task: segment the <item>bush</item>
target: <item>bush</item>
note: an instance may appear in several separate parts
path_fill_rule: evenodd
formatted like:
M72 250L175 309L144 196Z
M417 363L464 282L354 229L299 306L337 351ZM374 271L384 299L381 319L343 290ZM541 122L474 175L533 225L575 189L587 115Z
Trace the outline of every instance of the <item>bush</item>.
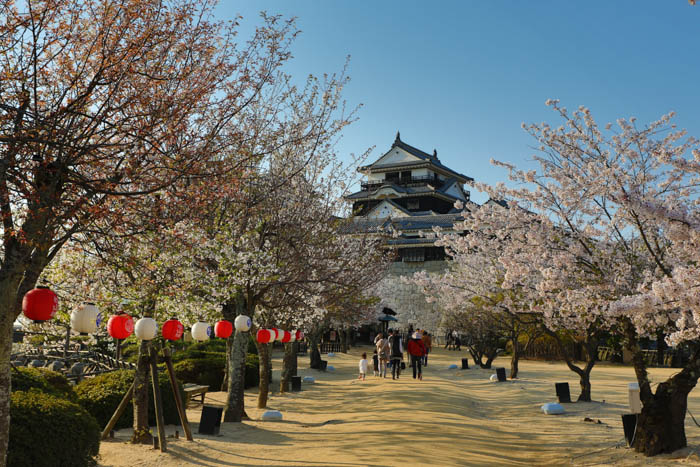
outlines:
M34 388L27 391L17 391L12 393L10 407L11 422L10 426L7 465L15 467L53 467L58 466L75 467L96 465L94 457L99 453L100 429L94 417L79 405L68 400L44 393Z
M255 387L259 385L259 358L257 354L252 354L248 353L246 357L245 381L244 386L246 388Z
M133 381L134 377L134 370L119 370L87 379L78 384L75 388L79 403L94 416L101 427L105 427ZM159 384L162 395L164 418L166 424L179 424L180 420L168 375L164 372L159 372ZM115 426L115 429L125 428L133 426L133 403L129 402L128 406ZM151 387L149 384L149 425L156 425L155 412ZM180 385L180 394L183 395L182 386Z
M172 358L174 362L177 362L189 359L193 359L213 357L225 357L226 347L226 340L222 339L210 339L210 340L202 342L187 343L184 349L173 352Z
M174 364L174 368L177 378L184 383L192 383L209 386L211 391L218 391L222 384L226 362L225 357L219 356L218 357L196 358L192 358L180 361ZM245 377L244 388L257 387L259 383L259 360L257 355L253 354L247 354L246 359Z
M67 399L75 402L77 399L73 388L68 381L62 374L43 368L18 367L16 372L13 368L11 375L11 383L12 391L28 391L33 388L45 393L58 397Z
M191 358L180 361L174 364L174 370L178 380L187 383L194 383L209 386L210 390L214 391L218 391L222 385L226 360L224 356L220 354L215 356L209 356L205 358Z

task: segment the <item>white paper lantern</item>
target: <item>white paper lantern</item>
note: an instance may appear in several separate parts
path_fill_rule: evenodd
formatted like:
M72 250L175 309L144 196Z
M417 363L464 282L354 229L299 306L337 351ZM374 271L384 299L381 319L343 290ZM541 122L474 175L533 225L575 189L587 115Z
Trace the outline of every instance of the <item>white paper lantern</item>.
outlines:
M291 337L290 342L295 342L296 338L296 330L292 330L294 331L291 331Z
M193 338L198 341L204 341L208 340L211 334L211 328L207 323L203 322L196 322L192 327L191 333Z
M268 330L270 333L270 337L268 343L271 343L275 341L277 336L277 329L273 328L268 329Z
M252 321L250 317L244 315L240 315L235 318L234 325L236 330L244 332L250 330L252 325Z
M275 330L277 333L276 340L280 342L281 342L284 336L284 331L281 329L276 328Z
M136 322L134 327L134 331L138 339L149 341L156 337L158 327L156 322L153 318L145 317L140 319Z
M84 303L71 313L70 321L71 327L74 331L78 332L82 335L96 332L98 324L97 320L99 313L98 308L92 303Z

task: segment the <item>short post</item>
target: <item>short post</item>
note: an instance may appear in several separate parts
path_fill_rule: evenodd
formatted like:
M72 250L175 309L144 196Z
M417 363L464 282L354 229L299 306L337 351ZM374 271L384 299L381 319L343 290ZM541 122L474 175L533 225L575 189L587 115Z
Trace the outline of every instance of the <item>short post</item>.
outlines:
M469 369L468 358L462 358L461 361L461 368L464 369Z

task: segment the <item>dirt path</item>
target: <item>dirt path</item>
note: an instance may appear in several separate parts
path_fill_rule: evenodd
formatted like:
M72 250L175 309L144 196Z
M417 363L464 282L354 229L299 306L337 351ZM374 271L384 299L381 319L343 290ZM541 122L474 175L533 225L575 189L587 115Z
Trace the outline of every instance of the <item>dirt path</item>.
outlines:
M576 378L562 363L521 361L521 379L498 384L488 380L494 370L448 370L449 364L458 364L463 354L441 350L432 355L422 381L412 380L409 368L398 381L370 376L363 382L355 380L359 354L369 348L356 348L350 354L327 358L336 371L325 373L301 369L298 374L315 376L316 384L304 384L301 393L273 394L268 407L283 412L284 422L258 422L263 411L255 408L255 390L246 394L249 415L256 420L239 424L223 424L220 436L196 435L201 408L193 407L187 412L195 434L195 442L171 438L165 455L149 447L124 444L130 435L129 430L121 430L113 441L102 442L100 466L238 466L261 465L295 466L494 465L700 465L700 430L688 416L686 423L689 448L674 454L648 459L634 453L625 447L620 415L627 411L627 383L634 381L632 368L602 364L593 369L592 378L594 403L566 404L567 414L547 417L539 410L542 404L555 401L554 382L569 381L573 400L578 394ZM700 396L696 390L690 397L689 409L700 416ZM224 403L224 393L208 393L207 404ZM650 372L657 382L675 370L654 369ZM277 381L280 361L277 355L273 380ZM495 365L508 367L508 359L498 359ZM307 359L300 359L300 369L307 365ZM180 428L170 426L166 433L172 433ZM602 423L583 422L586 417Z

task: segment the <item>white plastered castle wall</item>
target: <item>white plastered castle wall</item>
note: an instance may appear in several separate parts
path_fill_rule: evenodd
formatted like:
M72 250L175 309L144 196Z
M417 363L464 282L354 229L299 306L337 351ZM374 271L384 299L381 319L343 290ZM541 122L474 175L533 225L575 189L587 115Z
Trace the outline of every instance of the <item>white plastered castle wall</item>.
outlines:
M396 312L397 322L390 323L390 327L406 330L411 324L415 328L427 329L431 334L438 335L442 332L440 325L440 315L437 305L427 302L423 293L414 285L403 283L400 277L410 277L416 272L423 270L437 274L443 272L446 268L446 261L427 261L414 263L396 262L392 263L380 289L381 307L387 307Z

